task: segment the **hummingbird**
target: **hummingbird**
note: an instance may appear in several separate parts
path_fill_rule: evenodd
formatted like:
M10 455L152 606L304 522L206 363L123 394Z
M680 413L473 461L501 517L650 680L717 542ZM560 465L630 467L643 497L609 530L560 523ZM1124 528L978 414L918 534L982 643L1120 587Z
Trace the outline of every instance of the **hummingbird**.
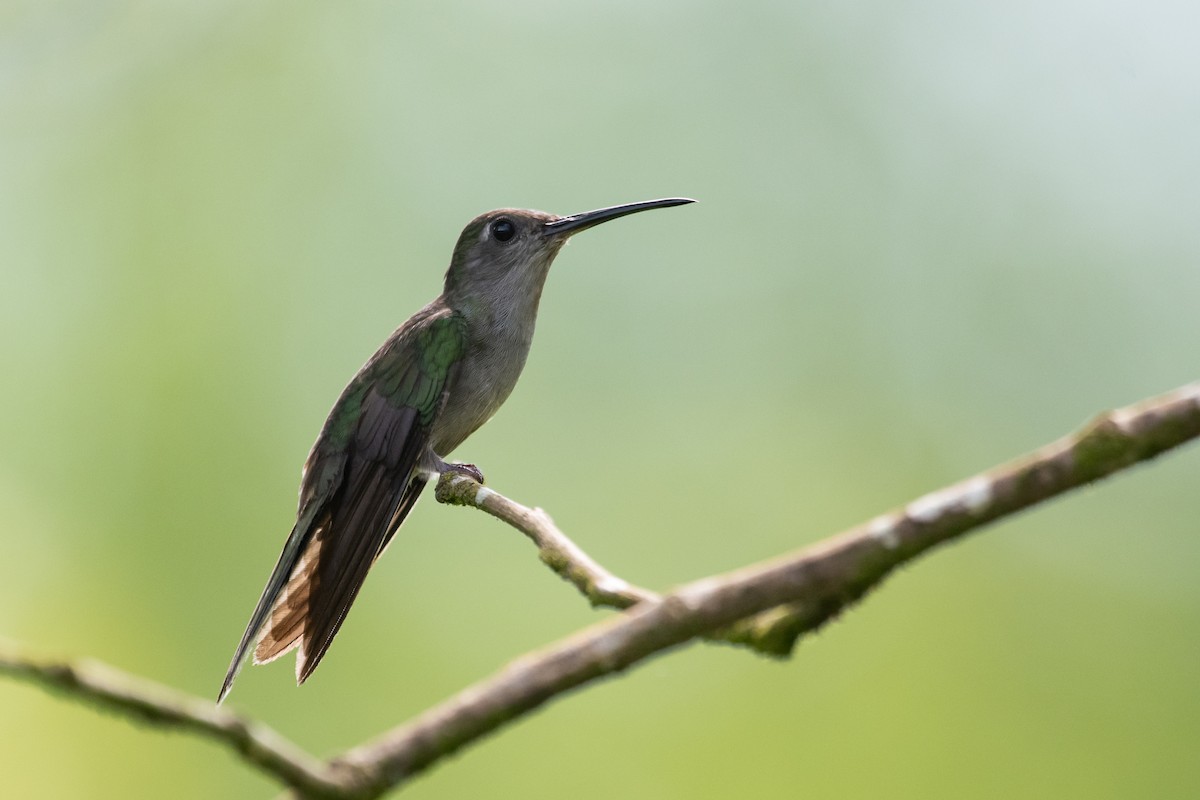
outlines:
M565 217L534 210L498 209L479 215L464 228L453 251L442 294L398 327L352 379L337 400L307 458L302 472L297 518L235 652L216 702L225 699L253 642L253 663L268 663L296 649L296 681L301 685L316 669L341 626L372 564L383 552L430 480L450 471L484 482L477 466L443 460L495 413L512 391L524 367L533 336L540 297L553 260L570 236L605 222L637 212L692 203L690 198L669 198L613 206Z

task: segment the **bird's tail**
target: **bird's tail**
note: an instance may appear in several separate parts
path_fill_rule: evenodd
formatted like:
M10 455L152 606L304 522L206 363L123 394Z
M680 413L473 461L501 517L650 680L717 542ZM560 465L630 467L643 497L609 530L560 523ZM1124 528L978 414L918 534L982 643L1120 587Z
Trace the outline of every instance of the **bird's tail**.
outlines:
M304 512L290 535L237 648L218 697L218 704L226 697L255 638L259 636L253 658L255 665L270 662L298 647L297 680L301 683L315 670L341 625L371 565L381 554L417 500L427 482L425 478L417 475L407 483L394 508L365 527L377 532L373 542L353 540L339 533L329 510L323 509L314 525L315 512Z
M312 524L316 509L301 514L287 541L277 563L265 587L232 659L217 700L219 705L230 691L252 642L263 626L298 566L311 549L307 546L315 534L328 525L328 514L324 513L318 525ZM274 656L283 655L284 649Z

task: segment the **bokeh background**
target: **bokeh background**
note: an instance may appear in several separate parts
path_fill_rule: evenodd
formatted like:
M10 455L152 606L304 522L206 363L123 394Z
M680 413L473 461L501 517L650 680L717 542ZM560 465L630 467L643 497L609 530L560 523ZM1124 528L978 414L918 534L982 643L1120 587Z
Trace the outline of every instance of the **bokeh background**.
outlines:
M586 549L625 578L659 589L795 548L1056 438L1098 412L1195 380L1200 362L1200 10L1186 2L850 3L180 3L9 0L0 9L0 632L41 655L90 656L204 696L212 695L291 523L300 465L338 391L393 327L437 293L453 241L469 217L499 205L567 212L666 195L696 196L701 203L622 220L577 238L554 267L524 381L498 417L455 454L482 466L495 488L548 510ZM1192 448L1003 524L917 563L780 665L727 648L696 645L559 701L439 767L406 789L412 798L1200 797L1200 452ZM289 663L245 671L230 701L318 754L331 754L381 732L522 654L602 617L542 567L523 538L479 514L426 501L375 570L321 671L297 691ZM144 730L8 680L0 681L0 794L6 797L270 797L277 787L211 743Z

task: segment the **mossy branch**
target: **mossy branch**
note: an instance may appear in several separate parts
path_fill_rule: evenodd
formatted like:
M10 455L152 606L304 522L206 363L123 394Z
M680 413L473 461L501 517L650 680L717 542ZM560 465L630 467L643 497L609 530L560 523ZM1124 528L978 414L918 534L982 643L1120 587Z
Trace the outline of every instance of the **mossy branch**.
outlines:
M779 656L790 652L799 636L814 630L878 586L892 570L931 549L1002 518L1156 456L1200 436L1200 382L1101 416L1080 431L1022 458L933 493L812 546L729 573L701 579L662 596L628 583L604 569L559 531L544 511L526 508L464 477L448 476L438 484L439 501L476 507L512 525L533 540L546 564L577 587L594 604L626 609L545 649L525 655L492 676L383 735L325 763L309 756L264 726L215 707L212 703L99 665L38 661L0 648L0 671L108 708L135 720L179 728L217 739L303 797L360 800L379 797L449 755L559 695L697 638L720 639Z

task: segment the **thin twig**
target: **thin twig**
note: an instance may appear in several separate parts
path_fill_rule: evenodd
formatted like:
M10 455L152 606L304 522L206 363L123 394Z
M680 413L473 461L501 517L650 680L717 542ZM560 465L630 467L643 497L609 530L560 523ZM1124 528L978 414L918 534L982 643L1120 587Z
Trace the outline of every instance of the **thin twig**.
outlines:
M593 606L626 609L640 603L661 602L662 595L630 583L607 570L558 528L548 514L540 508L528 508L458 472L446 472L436 484L436 497L439 502L476 508L510 525L528 537L538 548L540 560L585 596ZM705 639L745 646L772 657L785 657L790 655L796 636L796 622L803 614L786 604L737 621L718 630L703 633Z
M1060 494L1149 459L1200 436L1200 382L1100 417L1079 432L1015 461L936 492L808 548L729 573L694 581L662 597L619 580L593 561L558 530L543 512L526 508L473 483L448 481L442 492L496 516L527 534L543 552L543 560L597 604L629 606L627 610L542 650L519 658L501 671L408 722L322 765L265 727L215 707L211 703L99 665L39 662L0 649L0 670L99 704L135 719L215 737L304 797L364 799L379 797L445 757L559 695L701 636L752 637L759 648L764 635L775 641L773 652L788 653L800 635L814 630L862 597L898 566L943 543Z
M538 547L540 559L558 575L575 586L593 605L624 609L641 602L660 600L658 593L630 584L602 567L559 529L543 509L526 507L460 473L448 472L441 476L436 487L436 498L441 503L474 507L508 524L527 536Z

